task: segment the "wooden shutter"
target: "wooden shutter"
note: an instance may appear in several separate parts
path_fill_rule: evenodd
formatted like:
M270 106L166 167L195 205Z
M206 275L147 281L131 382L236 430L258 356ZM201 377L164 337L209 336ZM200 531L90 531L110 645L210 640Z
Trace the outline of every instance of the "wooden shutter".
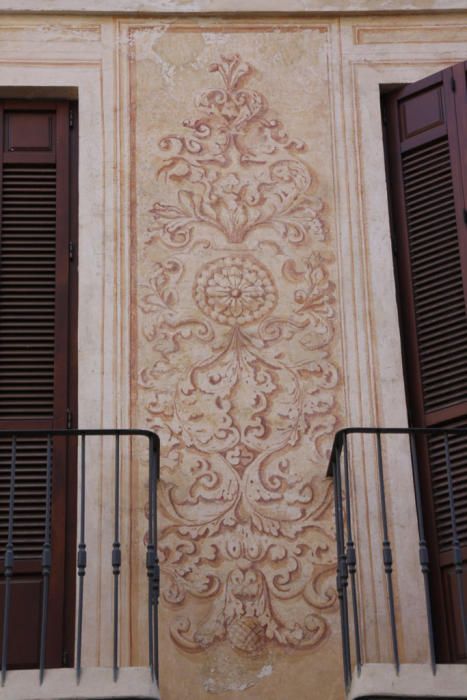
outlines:
M1 145L0 178L0 430L66 429L73 406L73 374L70 370L70 337L73 321L70 317L71 233L70 147L69 102L19 102L0 103L0 141ZM47 443L44 438L17 438L17 460L13 536L15 559L8 658L10 667L35 667L38 663L41 598L41 561L46 519L46 465ZM66 586L71 579L66 554L66 536L72 537L73 515L66 503L75 480L68 473L69 447L65 441L56 439L53 446L52 489L52 571L49 602L49 630L47 648L47 665L61 667L67 644ZM0 438L0 556L3 560L8 528L8 503L10 476L11 439ZM3 612L3 589L0 576L0 631Z
M411 425L423 427L444 427L467 426L467 200L467 137L466 64L462 63L400 90L386 98L390 184L394 224L400 307ZM467 658L467 650L464 645L452 555L452 533L443 440L434 438L420 445L425 516L431 547L433 607L437 630L438 652L441 661L459 661ZM452 461L457 529L463 549L467 602L467 439L455 438L450 441Z

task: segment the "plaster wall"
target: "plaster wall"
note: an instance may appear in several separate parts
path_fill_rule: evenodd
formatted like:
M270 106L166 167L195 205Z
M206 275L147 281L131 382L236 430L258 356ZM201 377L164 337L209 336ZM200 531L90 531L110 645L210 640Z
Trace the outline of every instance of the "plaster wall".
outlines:
M225 699L343 698L336 594L331 489L324 477L333 432L344 425L404 426L406 419L391 253L379 99L380 85L410 82L466 58L467 15L329 16L219 18L128 16L5 15L0 22L0 86L78 88L80 131L79 268L79 418L81 427L151 427L159 432L163 443L160 538L162 585L160 632L162 697L166 700L202 700L220 692ZM387 484L396 563L395 580L399 614L402 660L426 661L421 582L418 575L415 518L409 465L403 444L391 464ZM113 484L103 454L97 447L87 489L89 561L85 633L86 664L109 665L111 645L111 513L106 495ZM125 517L122 523L123 554L132 560L131 575L123 573L121 665L144 665L146 650L144 545L147 480L138 450L124 461L122 476ZM354 489L360 500L356 526L361 546L365 654L368 661L389 661L390 644L383 581L372 573L380 565L381 535L371 524L375 521L374 455L365 447Z

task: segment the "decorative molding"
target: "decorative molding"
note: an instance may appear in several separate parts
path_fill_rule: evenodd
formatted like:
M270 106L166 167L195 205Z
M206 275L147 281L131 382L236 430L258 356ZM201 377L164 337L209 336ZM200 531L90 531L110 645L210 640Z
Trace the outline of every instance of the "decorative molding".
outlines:
M460 43L464 45L467 38L467 17L464 23L449 24L444 21L436 25L418 24L410 24L406 26L383 25L379 23L371 26L365 26L357 25L353 27L353 36L355 45L375 45L388 44L393 45L402 44L418 44L423 45Z
M0 41L15 44L19 42L25 42L29 44L31 42L43 44L45 42L77 42L81 43L92 42L100 42L102 37L102 28L100 24L92 25L84 23L69 24L55 21L47 23L43 21L33 23L29 21L22 24L10 24L5 22L0 25Z
M302 16L346 14L386 14L390 13L405 14L416 12L440 12L465 11L464 0L388 0L383 4L378 0L327 0L325 5L318 0L288 0L286 6L282 0L237 0L233 8L231 0L81 0L78 11L76 7L76 0L0 0L0 13L34 13L75 14L79 12L87 14L109 14L132 15L147 14L170 15L177 13L184 15L204 12L223 13L233 17L240 13L256 12L265 14L273 12L283 14L298 13Z

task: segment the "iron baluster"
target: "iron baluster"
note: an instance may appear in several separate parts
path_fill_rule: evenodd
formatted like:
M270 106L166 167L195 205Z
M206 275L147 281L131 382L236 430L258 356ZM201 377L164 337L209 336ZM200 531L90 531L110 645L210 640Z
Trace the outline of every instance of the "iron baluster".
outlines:
M160 568L157 545L158 544L157 525L157 490L160 473L160 453L158 439L159 438L155 437L150 440L150 445L152 449L152 460L153 480L154 487L153 492L153 538L155 549L153 583L153 626L154 648L154 662L155 676L157 683L159 680L159 655L158 632L158 608L160 588Z
M399 673L400 665L397 635L393 586L392 580L393 560L391 547L388 534L388 528L385 493L383 464L381 438L381 434L378 430L377 435L377 455L381 511L383 530L383 540L382 545L383 561L387 582L390 616L390 621L393 649L394 662L397 674Z
M422 509L421 493L417 454L415 442L415 437L412 432L410 435L411 459L415 493L417 516L419 536L419 559L424 582L425 598L429 637L431 667L434 676L436 673L436 663L434 637L433 623L431 606L429 576L429 555L427 543L425 537Z
M40 649L39 680L41 686L44 678L48 613L49 581L50 577L52 560L51 551L51 502L52 480L52 438L50 434L47 437L46 476L46 508L44 540L42 558L42 579L43 583L42 596L42 607L40 637Z
M114 501L114 539L112 551L112 562L114 581L114 590L113 594L114 598L113 621L113 677L115 683L118 677L118 625L119 603L118 599L119 587L119 579L121 564L121 551L119 529L120 480L120 436L116 434L115 443L115 478Z
M153 591L156 562L154 540L154 530L153 526L154 516L154 509L153 492L155 487L154 460L154 456L151 441L149 447L149 501L147 545L146 561L146 565L148 581L148 640L149 662L153 682L156 678L154 648L154 606Z
M344 526L340 467L342 450L342 446L340 446L334 465L335 483L334 493L335 497L336 529L337 549L338 553L337 572L337 584L341 613L341 622L343 645L344 679L346 688L348 689L352 680L351 659L347 594L348 576L348 568L344 540Z
M357 568L355 544L353 540L352 531L351 501L350 490L349 460L347 435L344 435L344 465L347 527L347 557L348 569L350 577L355 640L355 651L358 676L361 672L361 652L360 633L357 598L356 587L356 572Z
M80 511L79 540L77 558L78 590L78 609L77 632L76 657L76 671L77 683L79 683L82 669L81 663L82 657L82 634L83 612L84 582L84 577L86 572L87 558L85 539L85 509L86 457L86 436L83 432L81 436L80 485Z

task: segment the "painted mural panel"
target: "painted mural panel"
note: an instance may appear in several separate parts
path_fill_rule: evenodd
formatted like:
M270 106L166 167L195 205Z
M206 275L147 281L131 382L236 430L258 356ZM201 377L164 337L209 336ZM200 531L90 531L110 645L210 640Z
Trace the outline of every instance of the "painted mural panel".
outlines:
M206 693L230 692L224 697L257 697L269 688L268 698L285 697L275 677L285 657L296 662L302 676L293 683L306 683L332 665L334 673L312 698L334 697L336 684L335 657L338 650L331 483L323 477L332 436L339 424L340 392L331 121L328 66L329 35L327 26L304 26L222 27L187 25L130 27L130 82L132 113L133 211L132 239L134 311L132 337L134 422L157 430L162 440L160 555L162 574L163 669L178 658L191 682L161 678L166 700L205 697Z

